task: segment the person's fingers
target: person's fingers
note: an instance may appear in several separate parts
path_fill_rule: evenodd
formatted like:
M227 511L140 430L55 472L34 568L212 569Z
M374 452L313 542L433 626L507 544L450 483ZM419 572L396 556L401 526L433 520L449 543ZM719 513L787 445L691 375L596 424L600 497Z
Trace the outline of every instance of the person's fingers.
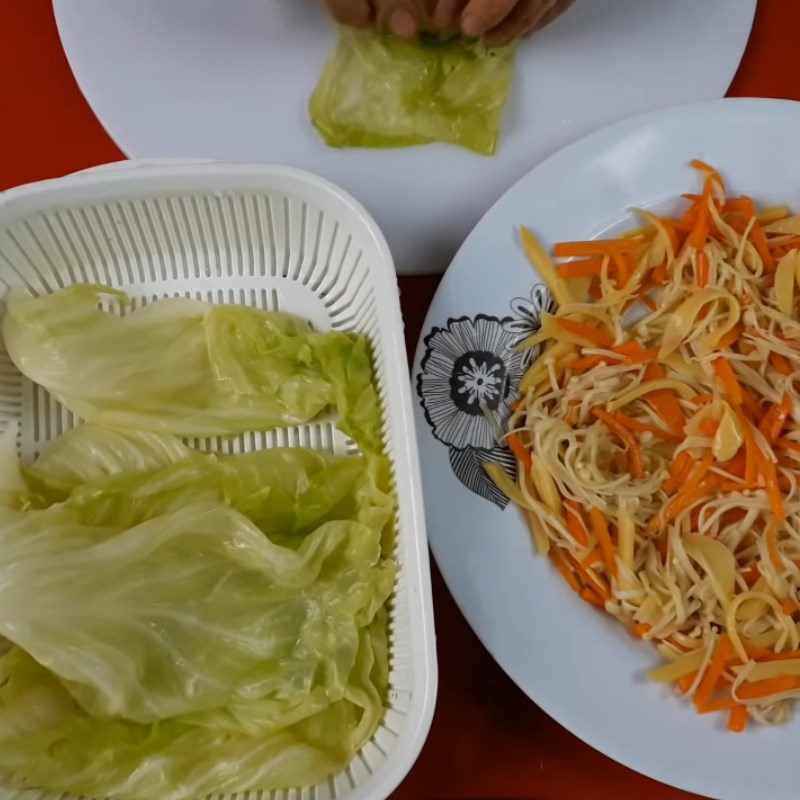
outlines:
M553 7L540 19L528 33L532 33L544 27L553 21L569 8L574 2L574 0L557 0Z
M384 29L401 38L410 39L415 37L418 33L424 18L418 0L377 0L376 21L379 28Z
M482 36L490 30L499 25L517 4L519 0L469 0L464 9L461 16L461 31L468 36Z
M367 0L322 0L322 4L336 21L342 24L358 27L365 27L370 23L372 16L372 8L371 3Z
M433 10L432 21L433 26L438 30L445 30L457 27L459 18L466 4L467 0L438 0Z
M521 0L501 23L488 31L484 37L486 43L492 46L500 46L505 45L517 38L533 30L544 16L555 6L557 0Z

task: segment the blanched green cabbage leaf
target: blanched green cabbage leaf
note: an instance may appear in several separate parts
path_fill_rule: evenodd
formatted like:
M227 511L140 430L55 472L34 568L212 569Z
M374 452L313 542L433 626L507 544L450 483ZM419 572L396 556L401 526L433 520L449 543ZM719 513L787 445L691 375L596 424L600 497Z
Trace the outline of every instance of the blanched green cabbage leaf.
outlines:
M9 354L22 373L44 387L76 415L97 424L187 436L229 435L305 423L330 409L338 411L340 427L366 451L380 450L380 409L367 342L361 337L343 332L314 333L308 324L290 315L267 312L244 306L216 306L185 299L164 299L132 311L125 294L109 287L79 284L37 298L20 288L10 290L1 331ZM104 301L126 312L122 315L100 308Z
M17 645L0 658L0 768L52 789L101 796L186 798L213 791L305 785L343 767L373 732L381 717L387 677L385 602L393 587L395 563L382 555L382 541L391 522L393 502L384 489L387 468L381 456L334 457L294 447L230 456L197 453L166 434L137 435L85 424L56 443L26 472L44 508L22 511L0 507L0 635ZM96 466L84 467L76 457L88 454Z
M441 141L459 145L481 154L494 154L498 139L502 113L510 87L513 71L513 47L489 49L480 41L426 35L415 41L406 41L384 34L341 28L336 48L324 70L310 101L311 120L328 144L334 147L398 147Z
M271 789L313 784L342 769L375 728L380 716L387 681L381 662L386 660L385 617L381 611L371 627L361 632L353 667L340 699L331 700L320 687L312 687L302 699L267 698L196 715L167 719L156 724L144 725L117 718L90 718L56 678L17 647L0 658L0 767L17 776L35 776L35 785L86 796L170 800L185 800L219 792L233 792L252 787Z

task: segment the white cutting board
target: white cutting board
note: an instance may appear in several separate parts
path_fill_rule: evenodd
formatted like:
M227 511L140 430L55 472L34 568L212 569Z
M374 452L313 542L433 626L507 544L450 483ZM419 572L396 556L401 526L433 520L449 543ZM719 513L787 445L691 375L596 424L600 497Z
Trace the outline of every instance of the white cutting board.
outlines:
M61 38L76 78L95 113L122 150L131 157L191 157L280 163L311 170L338 183L367 206L385 232L400 274L442 271L475 222L510 185L544 157L595 128L638 111L723 96L738 65L750 31L757 0L579 0L562 18L520 47L516 76L497 155L489 159L443 144L397 150L334 150L325 146L308 121L307 101L335 39L335 32L313 0L53 0Z

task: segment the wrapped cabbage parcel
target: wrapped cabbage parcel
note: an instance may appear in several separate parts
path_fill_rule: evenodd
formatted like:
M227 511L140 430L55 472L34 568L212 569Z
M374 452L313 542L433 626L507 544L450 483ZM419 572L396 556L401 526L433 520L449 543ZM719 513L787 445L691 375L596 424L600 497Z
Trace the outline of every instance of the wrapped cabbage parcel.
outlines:
M494 154L498 140L502 113L508 95L513 73L513 46L493 49L476 40L426 35L415 41L405 41L385 34L342 28L338 44L324 70L310 101L311 120L328 145L335 147L400 147L440 141L455 144L485 155Z
M382 717L388 682L387 600L393 590L396 568L391 552L394 509L388 462L380 448L380 414L364 340L343 334L319 334L292 317L233 306L213 307L187 301L164 301L120 317L98 308L111 289L77 286L44 298L12 294L3 328L16 364L78 413L92 418L51 443L32 464L21 466L15 456L15 430L0 435L0 775L23 786L98 797L180 800L216 793L313 785L345 767L376 729ZM362 455L335 456L301 448L278 448L234 455L213 455L189 447L173 433L265 428L314 416L330 406L362 445Z

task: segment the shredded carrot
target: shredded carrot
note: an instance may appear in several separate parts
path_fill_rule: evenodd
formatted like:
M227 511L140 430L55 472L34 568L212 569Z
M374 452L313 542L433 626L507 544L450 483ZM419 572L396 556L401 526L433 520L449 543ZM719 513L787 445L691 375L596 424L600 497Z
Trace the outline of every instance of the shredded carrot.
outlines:
M781 603L781 607L785 614L791 616L798 612L798 606L796 602L791 598L785 598ZM783 564L779 569L783 570ZM771 558L774 558L773 554L771 553ZM779 553L776 554L780 555Z
M800 442L796 442L785 438L778 438L775 443L780 447L791 451L800 453Z
M684 694L688 694L688 693L695 681L697 676L697 670L680 677L677 681L679 687Z
M592 589L588 587L584 587L581 591L580 595L585 601L594 606L601 609L605 609L605 603L601 597Z
M669 476L662 486L662 489L669 494L677 490L688 476L692 466L692 455L686 450L679 453L671 463Z
M775 567L779 572L783 572L786 566L778 548L777 539L777 526L775 522L771 522L765 529L765 536L770 559Z
M743 699L757 699L771 695L794 690L800 687L800 678L793 676L781 676L751 683L745 682L739 688L737 694Z
M737 705L731 709L728 720L727 727L732 732L740 733L743 732L746 726L749 716L748 710L746 705Z
M603 552L605 563L610 574L615 577L617 576L617 570L615 550L608 528L605 518L599 509L593 508L590 511L590 517L592 525L592 531L600 546Z
M563 504L566 512L565 517L568 530L574 539L581 545L585 546L587 542L586 530L581 511L580 505L571 499L564 499Z
M666 266L662 265L656 267L651 271L650 276L655 283L660 285L665 283L668 279L669 275Z
M695 158L690 161L690 166L704 174L709 180L716 181L721 191L725 192L725 183L719 171L700 159Z
M613 416L600 407L595 407L590 411L593 415L610 429L626 446L632 476L636 478L641 478L644 472L641 451L638 443L632 433L625 427Z
M576 578L574 573L570 568L566 560L558 547L553 547L550 551L549 555L554 565L564 578L568 584L576 593L580 594L582 588Z
M777 474L775 464L756 447L760 462L760 472L764 480L771 509L773 513L775 521L779 523L785 521L786 516L782 493Z
M717 344L717 349L724 350L730 347L741 338L743 327L737 324L733 328L720 338Z
M596 327L588 324L579 322L562 317L558 319L558 323L567 331L583 338L601 347L608 347L613 345L614 340L612 336Z
M788 359L781 354L774 351L770 351L769 358L770 363L781 373L785 375L789 375L794 371Z
M587 570L594 564L603 559L603 554L600 547L596 546L580 563Z
M733 649L730 639L727 634L722 634L716 644L710 661L694 695L693 701L696 707L701 708L709 701L725 669L726 663L733 653Z
M725 393L729 401L737 405L741 405L743 401L743 395L742 388L737 378L729 361L723 357L714 360L713 364L714 370L722 385Z
M643 638L652 628L652 626L646 623L639 623L634 626L634 630L636 634L639 638Z
M604 602L612 597L609 588L600 577L596 576L587 569L582 566L571 554L567 554L567 557L577 573L581 576L587 586L591 588L600 598Z
M762 420L759 429L769 443L773 443L778 439L788 416L792 408L791 401L788 395L784 394L781 403L773 404Z
M622 425L632 431L640 433L648 432L656 437L665 441L678 442L682 441L680 436L657 426L644 423L632 418L620 411L616 411L614 415L615 419Z
M643 399L651 406L656 413L675 433L683 434L685 423L685 416L675 393L667 389L660 389L643 395ZM658 362L652 362L647 365L644 374L644 381L656 380L664 377L666 373L663 367Z
M590 258L584 260L564 262L557 264L557 270L560 276L564 278L571 278L596 276L601 274L603 262L603 258Z
M650 523L651 529L660 527L669 523L697 501L707 494L714 486L716 482L716 476L707 476L712 460L711 450L708 450L701 461L693 467L686 482L667 504L660 514L655 516Z
M626 363L633 364L656 360L658 357L659 348L643 348L639 342L631 341L618 345L614 345L608 349L613 352L624 356Z
M603 240L568 242L562 242L555 245L553 252L556 258L590 257L603 256L612 256L616 253L625 252L635 252L638 248L638 244L632 240L618 239L620 240Z
M598 365L609 360L606 357L598 355L589 355L574 359L573 361L569 362L569 366L572 371L577 374L581 373L593 368Z
M519 436L514 433L512 433L507 436L507 441L511 449L529 472L532 466L532 461L530 453L523 443Z
M708 284L709 272L709 261L707 256L703 250L702 252L698 253L696 265L696 282L699 287L704 287Z

